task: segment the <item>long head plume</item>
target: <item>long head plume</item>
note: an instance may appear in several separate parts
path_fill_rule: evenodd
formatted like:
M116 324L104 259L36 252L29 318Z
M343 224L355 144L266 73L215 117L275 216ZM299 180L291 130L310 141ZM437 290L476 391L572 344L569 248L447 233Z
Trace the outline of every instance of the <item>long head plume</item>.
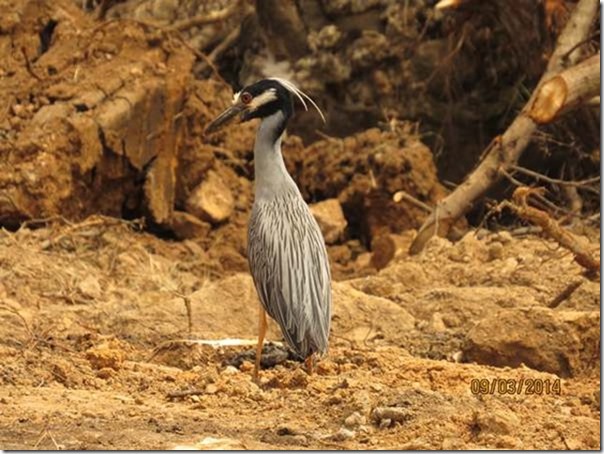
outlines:
M321 117L324 123L326 123L325 117L323 113L316 103L313 101L311 97L298 88L295 84L288 80L282 78L276 77L271 77L270 80L273 80L279 83L298 98L301 102L305 109L308 111L308 107L305 100L308 100L311 104L317 111Z

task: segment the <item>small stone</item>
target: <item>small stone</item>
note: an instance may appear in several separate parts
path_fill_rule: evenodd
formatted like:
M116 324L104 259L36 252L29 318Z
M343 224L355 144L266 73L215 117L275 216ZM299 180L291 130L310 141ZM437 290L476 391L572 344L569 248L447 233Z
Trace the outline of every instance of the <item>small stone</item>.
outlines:
M513 433L518 426L520 422L517 416L510 411L490 410L492 411L481 413L476 417L476 421L481 430L487 432L499 435L507 435Z
M206 394L214 394L218 392L218 387L214 384L211 383L207 385L205 389Z
M217 172L209 171L201 184L196 187L190 195L186 202L187 211L192 214L205 221L216 224L226 221L231 215L234 209L235 201L232 193L230 189L224 182Z
M377 407L373 410L372 415L373 419L378 422L380 427L382 427L382 421L389 420L388 426L393 422L403 423L407 421L412 418L412 413L408 409L396 407Z
M229 366L226 366L222 373L226 375L234 375L239 373L240 371L236 368L233 366Z
M331 440L336 441L344 441L349 440L355 437L355 432L350 430L343 427L330 437Z
M110 368L114 370L119 370L125 358L123 352L113 346L111 342L107 342L91 348L86 351L86 357L94 369L100 369Z
M97 371L97 377L98 377L102 379L107 379L111 378L114 374L115 370L109 367L105 367Z
M330 199L310 205L311 212L317 221L327 244L333 244L342 238L344 232L347 226L347 222L340 204L337 199Z
M498 240L502 243L505 244L509 243L513 241L513 237L510 232L506 231L502 231L497 234L497 236Z
M95 276L88 274L83 280L79 282L78 287L79 292L86 297L96 300L100 298L102 294L102 290L98 280Z
M434 313L433 313L429 324L430 328L435 332L442 332L446 331L447 328L444 322L442 314L440 312L436 312Z
M392 420L387 418L385 419L380 420L379 424L379 428L382 429L384 429L390 427L392 424Z
M190 396L190 400L195 403L199 403L201 399L199 399L201 398L197 395L194 394Z
M501 259L503 256L504 247L502 243L498 242L494 242L489 245L488 252L488 260L491 261L499 259Z
M350 415L344 420L344 426L349 429L357 428L358 427L366 423L366 418L359 413L355 412Z

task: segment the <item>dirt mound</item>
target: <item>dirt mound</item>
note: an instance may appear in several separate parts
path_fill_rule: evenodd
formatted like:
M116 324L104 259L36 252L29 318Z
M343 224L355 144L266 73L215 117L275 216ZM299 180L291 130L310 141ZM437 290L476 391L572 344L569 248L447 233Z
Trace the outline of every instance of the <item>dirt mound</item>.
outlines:
M454 245L445 240L434 239L423 254L409 258L401 248L390 265L375 275L334 283L334 312L330 351L310 378L297 362L283 357L261 374L261 385L251 382L251 363L241 354L253 349L258 301L249 274L223 276L219 262L214 264L194 241L168 242L138 230L135 224L97 216L79 224L55 224L50 227L0 234L0 358L4 366L0 372L0 440L5 448L172 448L178 446L241 446L246 448L457 449L484 448L599 448L599 284L585 278L571 256L536 238L518 239L507 234L469 235ZM539 383L538 392L520 392L488 391L492 383L518 386ZM578 289L552 309L548 304L574 280L582 281ZM570 369L553 370L539 357L558 361L563 352ZM503 322L523 311L532 314L521 324ZM510 347L526 342L522 357L512 357ZM280 334L272 323L268 337L278 343ZM470 364L467 360L509 367ZM493 329L494 320L507 329ZM187 306L192 317L190 333Z
M373 129L342 139L330 139L318 141L306 149L301 149L296 153L286 153L286 160L289 168L307 200L322 200L326 198L338 198L343 208L353 236L369 246L376 237L389 232L400 232L419 226L427 211L421 205L432 206L447 193L444 187L438 182L431 152L419 139L410 124L393 123L388 131ZM397 199L394 195L402 191L417 201L413 203L406 199Z

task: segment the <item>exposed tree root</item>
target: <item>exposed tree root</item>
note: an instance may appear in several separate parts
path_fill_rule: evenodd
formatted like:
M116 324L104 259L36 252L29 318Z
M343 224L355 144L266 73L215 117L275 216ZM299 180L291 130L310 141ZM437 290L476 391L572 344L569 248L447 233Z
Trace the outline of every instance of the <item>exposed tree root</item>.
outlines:
M480 163L464 182L438 204L432 213L424 222L410 248L410 254L418 254L433 235L446 236L452 225L472 207L474 203L484 195L518 160L539 126L529 114L542 86L554 76L558 75L566 67L575 63L580 54L576 51L568 52L589 35L590 29L598 10L598 3L592 0L581 0L575 7L572 14L560 36L547 68L536 89L523 109L503 135L496 137L487 148Z

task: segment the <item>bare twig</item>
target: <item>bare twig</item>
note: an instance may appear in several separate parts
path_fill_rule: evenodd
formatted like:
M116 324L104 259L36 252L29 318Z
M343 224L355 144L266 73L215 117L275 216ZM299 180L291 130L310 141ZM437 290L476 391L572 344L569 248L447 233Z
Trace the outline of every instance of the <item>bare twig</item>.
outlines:
M567 299L583 284L584 280L580 280L572 282L568 285L555 297L549 302L547 306L551 308L555 308L559 306L563 302Z
M21 321L31 340L35 337L27 321L20 312L16 309L4 304L0 305L0 310L4 310L18 317Z
M555 240L562 246L569 250L574 254L575 260L578 264L584 267L589 273L594 274L598 273L600 269L600 260L593 257L587 244L574 234L560 226L548 213L528 205L528 198L530 195L543 194L545 188L536 188L520 187L515 190L513 196L513 202L505 201L500 204L500 207L506 207L510 209L518 216L528 221L541 227L543 231Z
M21 51L25 61L26 68L29 74L39 81L43 81L43 78L38 75L34 70L30 60L27 54L25 47L21 47Z
M515 165L509 165L510 169L517 171L536 178L540 180L555 184L578 187L599 182L600 180L600 176L598 176L578 181L564 180L552 178L537 172Z
M169 31L183 31L190 28L202 25L224 21L234 14L244 1L242 0L235 0L231 5L224 9L206 14L195 16L195 17L178 22L171 26L165 29Z
M433 208L402 190L396 192L393 196L393 202L397 203L403 200L407 201L421 209L422 209L428 212L431 212Z
M182 398L187 397L193 395L200 395L205 394L205 390L201 389L190 389L188 390L184 390L171 392L166 395L167 398L170 399Z

